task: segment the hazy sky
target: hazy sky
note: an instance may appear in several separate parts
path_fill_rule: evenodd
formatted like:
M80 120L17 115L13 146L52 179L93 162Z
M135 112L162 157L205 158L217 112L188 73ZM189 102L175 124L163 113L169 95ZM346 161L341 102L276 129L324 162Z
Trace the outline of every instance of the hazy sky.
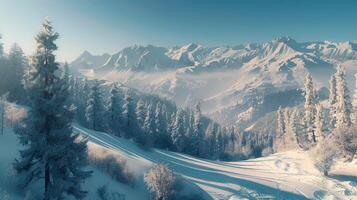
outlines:
M81 53L85 49L96 54L100 54L105 52L112 53L118 51L124 47L135 44L150 44L164 46L180 45L193 42L208 46L241 44L242 43L267 41L279 36L288 35L299 41L333 40L338 41L357 40L357 0L326 0L322 1L314 0L220 0L213 1L205 0L21 0L0 0L0 33L3 37L2 41L7 49L14 41L21 45L27 54L31 54L35 47L33 38L34 34L40 30L41 23L46 15L52 21L56 29L60 34L58 55L60 59L70 61Z

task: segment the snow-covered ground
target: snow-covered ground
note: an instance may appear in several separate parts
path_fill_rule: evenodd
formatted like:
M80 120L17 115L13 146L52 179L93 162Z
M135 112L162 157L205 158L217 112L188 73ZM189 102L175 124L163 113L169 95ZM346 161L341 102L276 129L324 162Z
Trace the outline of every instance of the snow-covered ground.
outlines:
M214 199L225 199L229 200L240 199L352 199L357 199L357 161L348 164L342 163L338 164L332 171L333 178L324 177L314 166L311 157L307 152L301 151L291 151L275 154L267 157L236 162L223 162L198 159L188 155L161 150L154 149L149 151L142 149L130 141L112 136L105 133L97 132L77 126L74 129L88 136L90 143L94 143L107 148L114 152L118 153L127 160L128 167L137 174L143 173L154 163L162 162L166 164L177 173L181 175L191 182L195 184Z
M139 200L148 199L148 194L142 180L143 174L155 163L165 163L178 174L186 179L190 188L195 190L208 199L232 200L239 199L357 199L357 161L350 163L340 163L331 170L331 178L324 177L314 166L310 155L303 151L292 151L276 154L262 158L236 162L223 162L200 159L183 154L156 149L146 150L139 147L131 141L100 132L89 130L76 125L73 129L89 137L88 146L90 150L100 152L104 149L108 153L125 159L129 169L134 175L136 179L136 184L132 186L119 183L111 179L108 175L97 170L91 166L88 168L94 171L93 176L86 181L84 187L89 193L86 199L94 200L98 199L97 188L107 184L109 193L118 194L124 194L127 200ZM12 123L7 123L4 135L0 135L0 200L22 200L27 193L17 190L14 186L16 180L12 166L14 160L20 147L14 134L10 127ZM40 192L36 187L31 187L33 195ZM16 118L20 113L13 112L12 118Z
M38 199L35 194L41 194L41 192L38 188L38 185L33 187L20 190L16 189L15 184L15 180L16 180L12 166L12 164L17 155L19 147L18 142L16 136L10 128L7 128L3 136L0 133L0 200L23 200L25 196L29 195L29 193L23 191L31 191L32 198L28 198L32 200ZM84 190L89 191L86 199L91 200L98 200L97 191L98 188L104 185L106 185L110 194L116 195L120 194L124 194L127 200L132 199L147 199L148 195L144 187L131 186L119 183L113 180L106 174L102 172L91 166L90 165L88 170L93 170L93 176L86 180L84 186ZM91 149L96 147L89 143Z

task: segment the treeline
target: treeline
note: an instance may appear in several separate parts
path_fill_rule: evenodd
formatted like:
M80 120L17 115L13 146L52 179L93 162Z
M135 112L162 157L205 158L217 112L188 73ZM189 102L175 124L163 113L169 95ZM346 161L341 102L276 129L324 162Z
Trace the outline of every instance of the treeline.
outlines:
M356 89L353 102L347 85L345 69L341 65L337 65L336 71L331 77L329 84L329 99L324 106L319 99L311 75L307 74L305 78L304 89L305 102L302 108L280 108L277 112L277 117L276 136L274 140L274 145L275 151L290 148L294 148L311 149L317 151L316 159L319 160L319 167L323 166L323 170L326 175L335 158L342 157L351 161L356 154L357 148L357 91Z
M17 44L13 44L8 53L5 53L1 42L0 40L0 95L8 94L7 97L9 101L15 101L23 103L25 100L25 94L23 78L28 70L28 63L27 59L22 50ZM1 34L0 39L1 40Z
M73 77L71 80L71 91L73 104L76 105L76 118L77 122L86 127L94 130L107 132L120 137L131 139L143 146L148 147L154 147L181 152L196 156L208 158L217 158L228 152L233 151L235 131L233 127L227 128L222 126L208 118L202 115L199 103L194 108L179 108L173 102L163 99L156 95L148 94L144 94L136 90L124 86L119 83L111 83L95 80L88 80L84 78Z

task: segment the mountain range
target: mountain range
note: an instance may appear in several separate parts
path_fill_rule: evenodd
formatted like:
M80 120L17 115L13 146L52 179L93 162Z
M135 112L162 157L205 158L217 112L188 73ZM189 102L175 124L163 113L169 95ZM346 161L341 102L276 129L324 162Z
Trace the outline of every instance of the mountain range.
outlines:
M261 116L276 109L280 104L288 105L300 103L292 98L286 103L286 98L282 98L280 103L278 97L276 104L268 103L272 107L268 109L258 105L265 105L263 101L269 97L289 95L295 94L297 99L301 99L300 92L295 92L303 86L303 82L306 72L311 73L318 89L326 90L328 80L338 64L345 66L348 72L347 77L352 92L354 88L353 74L357 72L357 42L334 42L330 41L314 42L298 42L289 37L280 37L268 42L233 46L207 47L195 44L171 47L143 46L136 45L125 48L117 53L98 56L92 55L86 51L70 64L72 69L78 71L84 71L91 69L95 77L113 81L119 81L127 85L149 93L154 93L173 100L180 105L189 106L198 101L202 102L203 110L215 116L217 120L231 123L239 121L251 122L256 120L256 116Z

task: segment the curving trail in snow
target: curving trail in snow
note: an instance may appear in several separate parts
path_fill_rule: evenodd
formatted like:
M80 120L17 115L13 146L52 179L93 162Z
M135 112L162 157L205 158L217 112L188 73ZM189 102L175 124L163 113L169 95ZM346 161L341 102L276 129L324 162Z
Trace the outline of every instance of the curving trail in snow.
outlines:
M153 149L149 151L142 149L130 141L107 134L86 129L78 126L74 126L74 130L88 136L89 141L114 151L118 153L125 158L130 169L139 174L143 174L152 164L160 162L166 164L177 173L181 175L199 187L209 195L213 199L231 200L240 199L345 199L357 199L357 183L352 176L352 180L340 180L323 177L314 167L312 161L307 153L302 151L292 151L276 154L262 158L236 162L225 162L205 160L183 154L163 150ZM354 165L352 170L357 170L357 165Z

